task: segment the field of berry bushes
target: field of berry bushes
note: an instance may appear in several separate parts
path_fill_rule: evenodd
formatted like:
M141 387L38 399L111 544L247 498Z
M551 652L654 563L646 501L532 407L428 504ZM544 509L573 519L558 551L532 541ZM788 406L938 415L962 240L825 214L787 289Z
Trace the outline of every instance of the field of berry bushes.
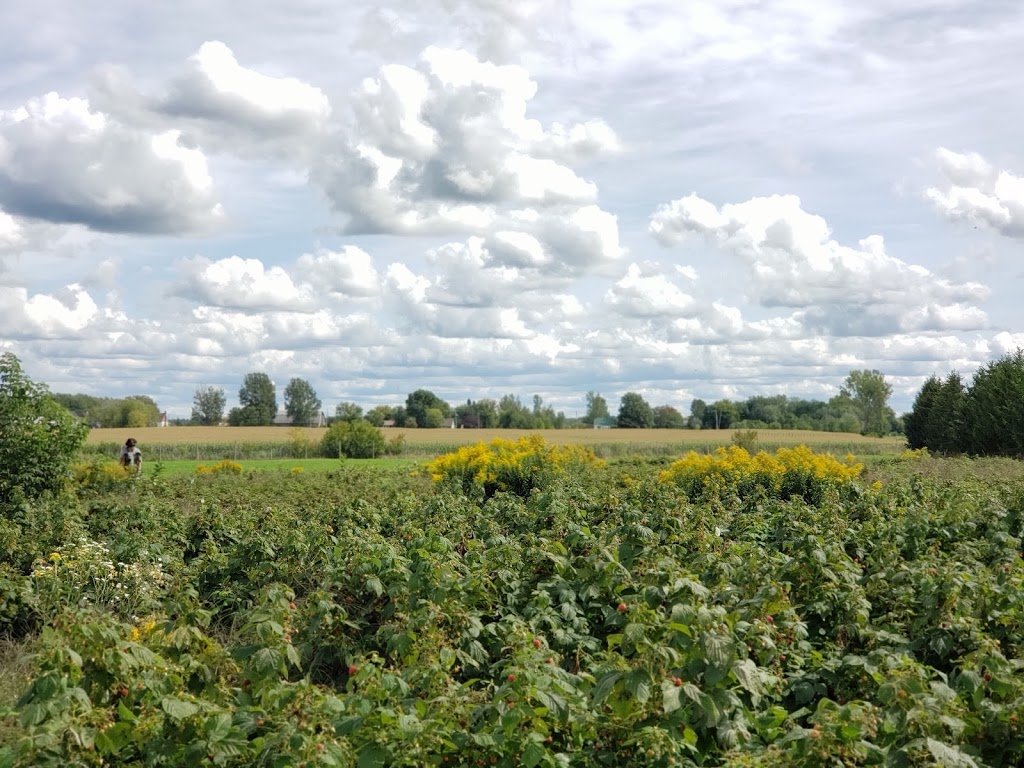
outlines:
M797 447L752 456L736 446L710 455L604 463L580 446L555 447L530 437L461 448L412 473L346 464L329 473L208 473L196 476L123 478L109 472L67 495L23 504L0 523L0 632L6 636L0 673L0 766L563 766L1020 766L1024 761L1024 563L1021 559L1024 482L1011 472L976 478L968 461L948 464L912 453L866 475L852 457L831 458Z

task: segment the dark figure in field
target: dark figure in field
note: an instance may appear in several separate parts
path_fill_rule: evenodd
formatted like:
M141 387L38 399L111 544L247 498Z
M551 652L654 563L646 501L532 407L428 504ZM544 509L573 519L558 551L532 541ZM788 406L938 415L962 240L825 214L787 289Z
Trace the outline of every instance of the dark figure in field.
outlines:
M120 465L127 468L134 467L135 474L140 474L142 466L142 455L140 450L136 447L137 441L133 438L129 438L121 449L119 461Z

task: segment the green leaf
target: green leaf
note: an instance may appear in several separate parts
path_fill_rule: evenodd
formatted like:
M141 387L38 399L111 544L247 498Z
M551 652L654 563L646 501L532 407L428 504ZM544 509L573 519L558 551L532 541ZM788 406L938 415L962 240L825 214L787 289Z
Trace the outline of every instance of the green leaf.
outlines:
M680 694L681 696L681 688L676 686L672 681L664 681L662 687L663 711L667 714L673 712L681 707Z
M162 699L160 704L162 709L173 719L179 721L194 715L199 711L199 707L195 704L175 697L167 696Z
M624 629L624 636L625 640L634 646L636 645L645 639L645 635L643 625L636 623L628 623Z
M366 744L359 752L357 762L357 768L382 768L386 765L387 752L377 744Z
M38 702L34 702L25 706L22 710L20 721L23 727L28 728L40 724L45 720L48 713L45 705Z
M751 659L745 659L734 663L732 671L737 680L743 688L756 696L761 696L763 689L757 667Z
M208 740L212 742L220 741L224 739L230 734L232 722L231 717L227 714L221 713L207 719L204 725L204 731Z
M613 672L603 676L592 692L592 699L595 704L602 704L612 691L616 683L622 675L618 672Z
M377 597L381 596L384 590L381 580L375 576L371 576L365 580L365 586L367 590L374 592Z
M720 666L728 667L732 657L732 645L731 640L727 637L711 634L706 634L703 640L705 656L710 663Z
M540 744L533 742L529 742L525 747L522 752L520 760L521 765L525 768L535 768L540 762L544 758L546 750Z
M641 704L645 704L650 699L650 679L646 670L635 670L627 675L625 683L626 690Z
M950 746L940 741L929 738L926 741L926 745L929 751L938 763L946 768L978 768L978 765L972 758L955 747Z

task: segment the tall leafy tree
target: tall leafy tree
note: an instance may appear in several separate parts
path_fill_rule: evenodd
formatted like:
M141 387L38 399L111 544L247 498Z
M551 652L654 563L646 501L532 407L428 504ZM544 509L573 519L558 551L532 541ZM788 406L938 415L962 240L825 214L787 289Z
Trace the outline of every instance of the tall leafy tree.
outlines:
M885 381L883 374L876 370L852 370L840 390L840 396L850 401L861 423L862 434L883 436L888 433L894 417L892 410L888 405L888 400L892 393L892 386Z
M704 421L707 410L707 403L701 399L694 399L691 403L690 413L691 423L695 426L704 426Z
M444 401L432 392L424 389L418 389L407 396L405 408L406 415L414 419L417 427L426 427L428 422L427 410L432 409L439 409L444 417L450 416L451 410L449 404Z
M502 397L498 404L498 420L497 425L502 428L527 429L536 429L536 419L532 411L522 403L519 397L511 393Z
M201 425L216 425L223 419L226 402L225 391L220 388L208 385L199 387L195 390L191 419L193 423Z
M345 421L349 422L358 420L363 418L363 408L355 403L351 402L342 402L337 405L335 411L335 419L341 421ZM385 417L381 416L378 423L374 425L380 427Z
M616 424L621 428L649 428L654 426L654 415L650 406L639 393L629 392L622 396Z
M610 416L606 399L598 393L593 391L587 391L586 398L587 410L584 419L585 423L592 424L599 418L606 418Z
M708 429L727 429L740 419L739 406L731 400L723 399L706 406L704 410L704 415L702 423L702 427Z
M4 353L0 358L0 469L0 511L22 499L33 499L47 492L60 491L69 476L71 464L88 433L88 427L52 398L44 385L33 382L23 371L19 359L12 353Z
M284 393L285 409L294 426L310 426L320 414L322 404L315 391L309 382L300 378L292 378L286 387Z
M653 426L656 428L679 429L686 427L686 420L678 409L670 405L663 405L653 408Z
M233 409L229 415L229 421L232 425L251 426L262 426L271 424L277 411L276 391L274 385L267 374L259 372L247 373L239 392L240 408Z

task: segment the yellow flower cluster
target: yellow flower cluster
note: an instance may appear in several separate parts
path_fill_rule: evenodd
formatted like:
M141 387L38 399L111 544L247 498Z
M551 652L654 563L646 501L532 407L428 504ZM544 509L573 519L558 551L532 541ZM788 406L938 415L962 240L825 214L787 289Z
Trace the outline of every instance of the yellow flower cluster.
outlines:
M243 472L243 467L240 463L229 460L224 460L210 466L202 464L196 467L196 474L200 475L215 474L239 474Z
M483 488L486 499L500 491L507 491L526 497L533 489L542 488L553 479L589 467L596 467L603 464L590 449L577 446L549 446L541 435L529 435L514 441L497 438L487 443L481 442L438 457L428 464L427 470L435 482L453 480L460 483L467 493L476 488Z
M925 447L917 449L906 449L901 452L900 457L902 460L909 461L919 461L929 457L929 450Z
M753 455L739 446L720 448L711 454L701 454L691 451L659 475L659 482L678 485L693 499L733 494L744 496L760 493L773 498L802 498L810 503L819 503L829 491L851 488L863 470L863 465L856 462L853 456L847 456L845 461L840 461L830 454L817 454L805 445L792 448L780 448L772 455L762 451Z
M116 486L130 482L135 477L132 468L124 467L114 461L94 460L76 463L72 468L74 481L78 487L99 490L110 490Z

